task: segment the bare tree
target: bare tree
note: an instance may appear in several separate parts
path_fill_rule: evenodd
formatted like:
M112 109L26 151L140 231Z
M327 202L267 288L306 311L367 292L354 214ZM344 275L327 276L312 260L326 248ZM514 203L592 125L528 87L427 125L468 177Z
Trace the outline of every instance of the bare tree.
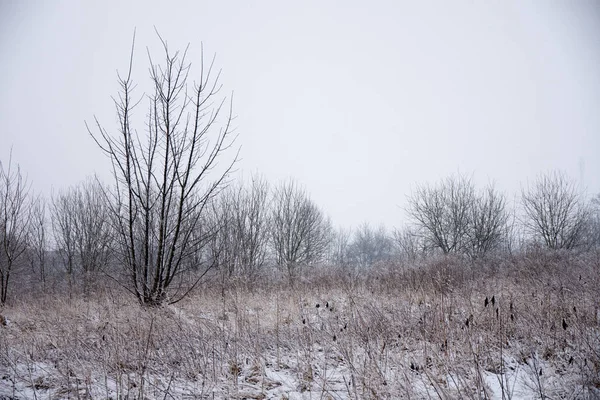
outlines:
M416 231L416 228L408 226L401 229L396 229L393 233L393 239L396 257L397 256L400 260L413 262L419 258L428 254L430 249L427 245L424 239L425 235Z
M338 228L337 230L332 232L328 254L328 263L332 265L343 267L347 267L350 261L349 256L350 241L352 234L351 230L342 228Z
M87 181L77 186L72 193L75 208L74 243L79 265L83 273L84 293L88 293L98 271L105 267L109 259L113 233L110 224L109 206L104 195L105 190L97 179L88 179Z
M206 249L210 263L218 267L223 291L227 281L235 276L236 270L236 263L238 248L238 243L236 239L234 222L232 197L227 189L211 202L205 221L203 225L203 229L208 229L214 233L210 236L209 243ZM204 251L200 247L199 251Z
M596 248L600 248L600 194L597 194L591 201L591 210L589 218L589 242L592 247Z
M508 216L505 197L491 185L481 192L477 191L471 180L461 176L451 176L435 186L419 186L409 199L408 213L416 224L416 232L421 233L428 248L438 248L444 253L462 253L474 257L483 255L490 251L500 248L506 237L507 230Z
M368 223L363 223L355 232L349 247L349 257L353 265L359 268L365 268L370 267L377 263L386 262L391 260L393 244L391 238L383 225L374 230Z
M234 277L236 282L241 280L247 283L253 283L258 276L266 261L269 235L269 223L270 219L268 197L269 191L267 182L259 176L253 176L248 186L240 182L227 188L211 204L207 225L213 227L215 233L208 246L209 258L218 265L223 293L229 281Z
M277 265L286 269L291 283L293 283L303 265L311 264L322 260L328 247L331 236L331 224L329 220L310 198L303 188L299 187L294 181L288 181L277 187L274 194L272 217L271 242Z
M231 192L233 231L236 243L237 269L248 281L253 281L264 264L266 259L269 233L270 218L268 204L269 187L266 181L258 176L253 176L250 183L249 187L241 186Z
M213 71L214 59L206 66L201 56L199 79L191 85L188 78L191 67L187 60L187 49L183 52L171 52L166 42L159 35L163 48L165 60L162 66L156 65L148 54L153 92L147 96L148 106L147 121L143 136L133 128L132 113L138 103L133 98L134 86L131 75L134 52L132 48L127 76L119 78L121 92L115 101L119 122L118 134L111 134L96 120L97 134L89 132L99 146L112 162L115 186L111 193L111 211L120 248L120 256L128 276L128 288L142 304L153 305L180 300L198 284L202 275L194 277L187 273L195 269L188 263L197 252L199 245L206 242L204 234L208 230L200 229L203 213L213 197L223 188L238 155L224 166L217 165L235 139L231 126L231 106L227 109L224 98L219 100L217 96L221 87L218 82L220 74Z
M418 232L422 233L424 239L429 247L438 248L444 253L452 253L463 252L467 245L472 215L471 210L475 200L475 190L470 180L461 176L450 176L436 186L423 185L418 187L408 198L408 213L418 227Z
M506 208L506 200L504 196L497 191L493 185L489 185L482 193L477 193L470 207L471 213L470 227L468 232L469 240L469 246L468 253L472 256L478 256L483 255L491 251L500 249L506 238L507 234L509 215Z
M540 240L544 245L551 249L574 249L583 243L585 229L589 214L589 210L577 189L575 182L571 180L562 172L552 172L539 176L533 183L522 189L521 199L524 213L522 222L528 231L536 240Z
M59 255L62 260L67 277L70 298L72 295L74 279L74 274L76 267L76 221L77 205L73 193L74 189L60 191L53 195L50 210L51 222L53 233L54 244Z
M58 251L62 258L67 273L70 291L71 293L75 279L75 274L81 272L83 276L83 293L88 294L97 272L107 264L109 257L113 234L110 221L109 206L104 195L104 187L95 179L91 178L86 181L67 190L62 191L53 196L51 208L51 217L55 243Z
M7 297L11 273L16 265L20 262L27 248L29 221L30 216L29 209L29 188L26 180L22 175L19 165L13 166L11 153L7 168L0 161L0 261L0 304L5 304Z
M42 288L45 292L46 278L46 269L48 245L47 218L47 212L46 201L44 197L38 196L31 204L30 212L29 237L29 260L34 274L38 274L39 279L42 284Z

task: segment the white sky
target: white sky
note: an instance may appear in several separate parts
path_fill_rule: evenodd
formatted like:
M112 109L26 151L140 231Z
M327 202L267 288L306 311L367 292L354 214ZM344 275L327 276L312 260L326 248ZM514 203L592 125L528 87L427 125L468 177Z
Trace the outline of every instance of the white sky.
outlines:
M415 183L434 182L456 171L472 175L480 185L492 180L512 198L526 181L549 169L562 169L576 179L582 177L589 193L600 192L600 7L596 1L296 1L214 2L118 1L55 1L37 2L0 0L0 160L7 161L10 148L36 189L48 194L52 189L74 184L95 172L108 179L108 163L88 135L84 123L97 115L109 130L117 127L111 96L117 93L116 70L126 70L133 29L137 27L137 51L135 77L141 88L149 89L145 46L158 47L153 25L174 49L191 44L191 62L198 59L202 41L208 54L216 53L226 93L235 91L234 109L242 159L237 169L245 173L259 171L272 183L292 176L307 187L313 198L339 225L356 226L363 221L394 227L406 222L402 206Z

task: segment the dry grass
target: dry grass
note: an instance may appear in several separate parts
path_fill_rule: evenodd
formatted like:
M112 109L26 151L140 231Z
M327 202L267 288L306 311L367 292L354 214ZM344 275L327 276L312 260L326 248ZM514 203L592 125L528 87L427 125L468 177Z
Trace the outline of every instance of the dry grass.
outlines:
M144 310L120 291L68 301L59 295L25 299L0 311L9 323L0 327L0 398L279 398L353 398L446 398L597 398L600 394L600 258L597 254L580 255L536 253L510 260L491 260L479 264L448 258L427 261L416 267L385 266L357 276L332 270L313 271L292 289L288 285L263 282L251 291L241 285L232 285L223 293L219 288L206 285L203 291L176 305Z

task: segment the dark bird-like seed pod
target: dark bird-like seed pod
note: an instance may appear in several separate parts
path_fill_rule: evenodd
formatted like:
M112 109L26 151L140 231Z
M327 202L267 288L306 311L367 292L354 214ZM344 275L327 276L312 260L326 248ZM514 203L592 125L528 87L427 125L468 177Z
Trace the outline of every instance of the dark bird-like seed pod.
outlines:
M498 320L499 316L499 310L497 307L495 311L496 313L496 317Z
M570 366L572 364L574 360L572 356L571 356L568 362Z
M563 317L562 324L563 330L566 330L568 328L568 324L566 322L564 318Z
M326 302L326 308L329 308L329 304L330 303Z
M304 324L306 324L306 321L303 317L302 322Z
M320 309L320 305L318 302L316 305L317 310L319 307Z
M510 305L510 310L512 313L513 309L513 304L511 300Z
M337 339L336 335L334 333L333 338L334 343Z
M465 322L466 327L470 327L469 326L470 321L468 317Z
M512 314L510 315L511 321L514 321L514 314Z
M495 296L492 296L491 302L494 307L495 304Z
M488 297L486 297L484 303L484 307L487 307L489 303Z
M539 376L542 376L542 368L540 368L539 372Z
M577 313L577 311L576 306L573 306L573 312L576 313Z

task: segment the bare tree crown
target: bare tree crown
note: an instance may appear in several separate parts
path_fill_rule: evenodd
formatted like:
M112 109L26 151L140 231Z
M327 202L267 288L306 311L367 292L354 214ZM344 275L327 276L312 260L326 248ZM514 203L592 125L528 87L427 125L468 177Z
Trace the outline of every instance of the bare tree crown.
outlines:
M484 254L499 247L504 238L508 218L505 197L490 186L482 192L477 191L470 179L462 176L451 176L434 186L426 185L418 186L408 199L408 214L414 222L427 247L441 250L444 254L451 253L463 253L472 256L476 256Z
M159 304L165 301L178 301L196 285L200 278L190 278L187 261L199 243L204 243L206 238L198 234L204 211L210 201L224 186L237 158L236 154L223 166L218 165L234 142L235 136L232 129L232 109L226 98L219 98L220 86L219 82L220 72L214 71L214 57L207 65L201 52L199 79L190 83L191 64L187 61L188 50L172 52L165 41L159 36L163 49L164 63L156 64L148 52L150 75L153 91L145 97L148 105L147 121L142 131L132 127L132 112L140 102L134 100L133 94L135 86L132 79L133 47L127 74L119 79L121 90L115 101L119 123L117 133L111 134L96 120L96 134L88 128L95 141L112 162L115 187L111 192L111 209L129 282L129 288L142 304Z
M567 177L564 173L555 171L541 175L531 184L522 189L521 199L524 213L522 223L534 238L541 241L544 245L551 249L571 249L582 245L590 211L580 193L575 182Z

